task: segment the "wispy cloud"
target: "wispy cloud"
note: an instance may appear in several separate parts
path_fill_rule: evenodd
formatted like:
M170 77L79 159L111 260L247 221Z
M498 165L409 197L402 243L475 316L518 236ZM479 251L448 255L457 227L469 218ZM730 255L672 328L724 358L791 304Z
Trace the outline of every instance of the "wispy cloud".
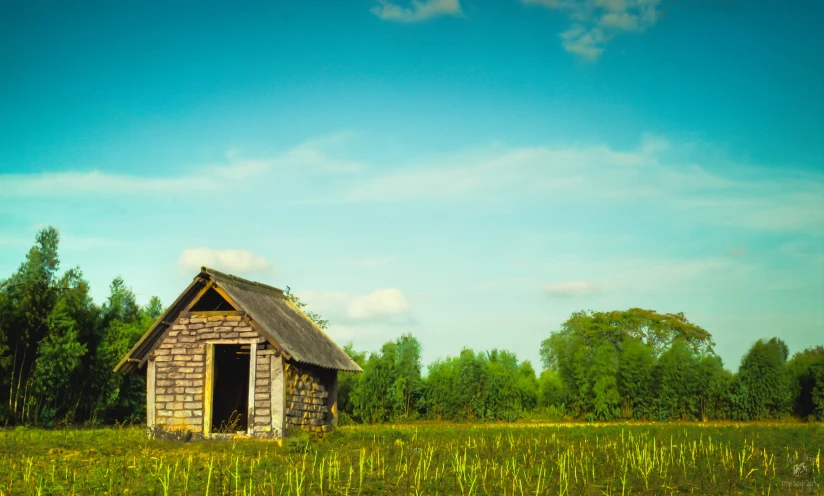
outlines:
M176 177L147 177L90 172L0 175L0 190L5 191L1 201L46 198L148 198L159 195L176 196L224 191L228 180L236 190L266 198L276 196L279 202L319 205L350 204L395 204L424 201L430 205L509 205L529 203L572 208L599 205L632 205L653 207L681 223L733 227L757 231L791 231L824 234L824 176L812 173L802 174L779 169L759 170L740 163L737 170L724 164L723 174L714 162L689 148L653 135L645 135L636 149L620 150L604 145L507 147L499 144L416 160L405 164L393 164L385 160L381 165L345 158L345 154L329 152L329 140L313 140L264 159L245 159L230 153L228 165L203 167ZM363 259L352 263L362 266L376 266L387 261Z
M748 250L746 246L740 246L734 248L730 250L729 255L735 258L741 257L747 254Z
M192 194L225 190L226 181L240 181L252 186L262 178L270 180L287 180L297 176L308 178L320 176L335 177L357 174L364 170L364 164L343 158L329 155L326 149L351 138L352 133L339 133L334 135L320 137L300 144L271 157L259 159L247 158L234 151L227 153L227 163L201 165L187 174L168 177L148 177L104 172L99 170L83 171L51 172L36 174L0 174L0 188L6 198L42 197L51 198L92 195L97 196Z
M65 249L82 251L100 248L107 248L117 246L121 244L118 240L101 237L90 237L70 235L61 236L61 246Z
M661 0L523 0L525 4L539 5L566 13L574 23L568 29L560 34L563 46L566 51L589 61L596 61L603 53L608 42L617 36L626 33L640 33L656 24L660 16L659 7Z
M555 297L574 297L585 296L597 292L597 288L593 284L583 281L566 281L559 283L551 284L545 288L546 293Z
M183 269L190 270L199 270L202 266L206 266L230 272L242 273L272 271L272 264L264 257L247 250L237 249L227 249L223 250L201 247L182 250L177 264Z
M397 203L425 200L456 204L473 202L509 204L515 197L520 202L532 200L569 207L600 204L649 205L668 212L684 222L759 230L785 231L824 230L824 176L813 174L799 175L763 170L763 175L736 176L710 172L712 164L702 165L690 156L683 157L679 147L661 138L649 135L645 137L635 150L621 151L604 146L536 147L509 148L498 146L419 161L383 174L369 174L356 177L335 194L325 196L322 201L334 203Z
M388 0L378 0L378 4L371 9L371 12L383 20L396 22L407 23L419 22L438 17L447 15L454 16L461 16L462 12L459 0L412 0L409 7L403 7Z
M349 261L349 264L355 267L367 268L382 267L390 264L395 261L394 257L367 257L363 258L360 258Z

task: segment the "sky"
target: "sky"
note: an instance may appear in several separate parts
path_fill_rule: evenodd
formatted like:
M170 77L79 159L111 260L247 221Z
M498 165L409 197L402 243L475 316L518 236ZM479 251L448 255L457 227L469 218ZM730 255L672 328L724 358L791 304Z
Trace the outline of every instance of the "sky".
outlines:
M6 0L0 8L0 279L16 271L39 229L50 224L60 229L62 268L80 266L98 304L107 297L110 280L121 275L143 304L155 294L168 306L205 265L293 291L331 323L329 334L339 343L370 351L408 331L421 340L424 363L472 349L508 349L538 365L539 344L576 311L645 308L665 313L679 312L711 333L725 365L733 371L755 339L780 336L793 352L824 342L824 63L824 3L723 0L387 0L230 2L47 2Z

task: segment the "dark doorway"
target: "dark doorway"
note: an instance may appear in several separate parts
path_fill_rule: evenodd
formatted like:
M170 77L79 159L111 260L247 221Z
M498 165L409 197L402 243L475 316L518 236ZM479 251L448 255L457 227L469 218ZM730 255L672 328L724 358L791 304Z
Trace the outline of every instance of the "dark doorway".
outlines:
M215 345L213 358L214 362L212 420L212 432L234 433L238 431L247 431L247 419L250 358L249 345Z

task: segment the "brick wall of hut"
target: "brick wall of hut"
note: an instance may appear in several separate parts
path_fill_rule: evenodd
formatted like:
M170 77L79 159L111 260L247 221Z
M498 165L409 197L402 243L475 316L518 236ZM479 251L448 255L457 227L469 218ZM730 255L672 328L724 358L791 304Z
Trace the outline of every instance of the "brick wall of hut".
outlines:
M206 342L217 340L253 340L259 343L256 356L255 407L253 412L249 412L248 420L255 433L267 433L271 431L272 420L271 409L270 359L274 357L274 351L261 346L265 341L250 325L248 317L225 315L181 318L168 332L152 355L155 362L155 424L171 430L186 429L195 433L203 433Z
M300 363L285 361L252 326L248 317L233 315L211 315L180 318L163 337L159 345L150 356L155 368L154 425L167 430L185 430L203 434L206 373L206 343L224 340L256 341L254 400L254 409L248 413L248 423L253 436L283 436L282 428L298 428L314 432L327 430L337 423L336 399L337 377L336 372Z
M265 350L258 349L256 357L256 371L254 395L254 412L249 412L249 421L254 435L266 435L272 431L271 400L270 361L270 357L273 357L271 350L264 354Z

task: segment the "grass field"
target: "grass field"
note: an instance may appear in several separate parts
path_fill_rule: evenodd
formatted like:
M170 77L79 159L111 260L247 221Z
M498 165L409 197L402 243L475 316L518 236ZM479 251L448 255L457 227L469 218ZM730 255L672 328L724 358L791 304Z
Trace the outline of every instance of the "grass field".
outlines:
M0 430L0 496L60 494L199 495L407 494L518 495L536 494L585 495L669 494L824 494L824 476L821 471L824 430L820 424L619 424L597 425L571 424L420 424L400 426L343 427L320 441L298 436L282 444L257 440L173 442L148 439L141 427L85 430L54 430L14 429Z

